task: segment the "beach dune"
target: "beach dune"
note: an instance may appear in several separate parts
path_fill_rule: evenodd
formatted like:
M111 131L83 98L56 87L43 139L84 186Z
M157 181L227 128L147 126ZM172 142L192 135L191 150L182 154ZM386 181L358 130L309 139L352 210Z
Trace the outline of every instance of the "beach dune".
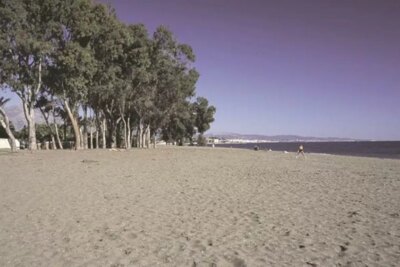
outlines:
M88 151L43 151L0 154L0 266L366 266L397 266L400 261L400 160L395 160L311 154L305 159L295 158L295 154L222 148L175 148L165 147L151 150L113 151L106 150Z

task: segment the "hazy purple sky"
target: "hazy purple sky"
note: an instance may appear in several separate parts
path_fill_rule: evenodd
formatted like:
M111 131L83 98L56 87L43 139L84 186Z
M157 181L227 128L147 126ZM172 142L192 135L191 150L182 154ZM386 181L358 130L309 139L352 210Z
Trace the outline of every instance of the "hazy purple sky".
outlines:
M243 133L276 134L295 134L313 136L326 136L400 140L400 0L325 1L321 0L264 1L192 0L136 0L132 1L104 0L115 8L120 19L128 23L144 23L151 32L160 24L168 26L174 33L179 41L191 44L197 56L196 67L201 75L197 88L198 94L207 97L217 108L216 120L213 124L210 132L226 131Z
M113 6L121 20L127 23L144 23L151 33L160 24L168 26L174 33L177 39L192 46L197 57L195 66L201 74L197 87L198 95L205 96L217 109L216 119L209 132L228 132L271 134L293 134L326 137L330 136L372 139L400 140L400 0L394 0L289 0L147 0L99 0Z

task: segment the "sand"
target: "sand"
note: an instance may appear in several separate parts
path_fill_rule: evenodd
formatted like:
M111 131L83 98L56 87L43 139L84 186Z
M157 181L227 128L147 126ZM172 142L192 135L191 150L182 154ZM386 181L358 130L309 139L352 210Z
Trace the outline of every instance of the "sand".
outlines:
M296 159L294 153L255 151L224 148L172 148L164 147L150 150L114 151L40 151L33 153L22 151L16 154L0 153L0 266L399 266L400 258L400 160L365 158L310 154L307 159Z

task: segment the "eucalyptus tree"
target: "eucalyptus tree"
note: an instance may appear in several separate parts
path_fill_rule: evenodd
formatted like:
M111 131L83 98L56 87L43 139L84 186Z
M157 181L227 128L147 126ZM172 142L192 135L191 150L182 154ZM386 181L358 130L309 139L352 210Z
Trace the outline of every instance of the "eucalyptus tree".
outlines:
M121 25L118 38L115 39L120 41L117 43L121 48L119 56L116 59L114 63L118 68L114 82L113 95L119 113L118 118L122 123L122 146L125 148L131 148L131 123L136 115L135 109L136 101L142 95L138 95L140 86L136 87L137 83L145 83L148 76L148 42L147 31L143 25L139 24L140 25Z
M138 119L138 115L141 110L141 101L147 97L147 104L150 104L149 99L149 95L146 91L151 83L152 75L150 71L150 57L149 52L150 40L146 28L141 23L136 25L129 25L126 27L127 33L126 39L127 41L124 48L124 55L122 62L122 71L124 83L120 96L121 97L120 106L121 116L123 123L123 136L125 148L130 148L132 145L132 141L133 123L136 122L140 123L140 119Z
M51 56L51 64L49 67L50 77L48 86L50 87L61 101L64 109L68 116L73 129L75 140L75 149L82 149L82 136L79 123L79 108L86 104L88 100L88 89L92 84L97 65L94 59L93 50L91 46L91 40L96 34L98 30L98 26L96 14L93 10L95 6L88 0L70 0L68 1L60 1L59 8L57 26L57 30L53 35L53 42L56 48Z
M155 32L149 46L150 65L147 71L147 78L146 83L141 83L138 87L140 93L135 102L135 108L139 117L138 138L140 147L144 145L145 142L148 147L150 136L155 137L155 132L160 129L169 122L171 116L182 111L183 104L194 95L195 89L195 84L198 78L198 73L191 65L195 60L194 54L190 46L178 43L172 33L164 26L160 26Z
M168 86L158 94L160 99L164 98L168 100L163 102L169 103L162 108L164 116L161 126L168 126L163 128L164 134L167 128L172 131L169 135L174 141L181 140L188 138L191 142L192 135L195 133L194 124L194 114L193 105L189 102L195 93L195 85L198 79L199 75L195 69L191 69L186 72L179 72L174 74L174 86L168 87Z
M87 92L87 104L95 117L90 120L95 122L96 130L96 148L99 148L99 132L102 132L102 148L106 148L106 130L107 126L106 119L106 107L112 94L112 85L114 80L115 66L112 62L112 59L117 55L114 51L114 46L112 45L114 36L112 34L118 25L114 9L102 4L95 4L92 10L96 23L97 31L95 35L92 35L89 42L92 49L96 68L92 78L91 84Z
M105 139L106 125L108 130L108 142L111 148L116 147L116 135L118 123L121 119L121 103L123 100L121 97L125 87L128 83L125 79L123 67L126 55L124 50L128 40L126 27L116 19L114 12L103 5L96 6L97 17L99 20L98 31L96 37L92 39L92 45L97 69L94 75L92 84L88 93L90 105L97 117L98 125L102 114L103 147L105 147Z
M9 119L4 109L3 110L4 105L11 99L7 99L3 97L0 97L0 125L3 127L7 134L9 138L9 141L12 153L17 151L16 142L16 140L13 133L11 129L11 124Z
M198 97L194 103L193 104L193 108L195 116L195 125L197 128L198 133L199 131L199 140L203 139L203 135L205 131L206 131L210 128L210 124L214 121L214 117L216 110L217 109L213 106L209 106L208 100L206 98L202 97Z
M0 0L0 50L1 48L0 66L3 82L5 84L21 98L25 117L28 125L29 141L29 149L36 150L35 119L34 107L37 98L40 94L42 86L42 76L48 61L48 56L52 49L50 40L55 28L55 24L53 14L57 8L57 1L47 0L38 1L20 0L8 1L10 0Z
M49 133L53 147L54 149L58 148L56 146L55 136L53 128L51 124L50 119L51 114L50 112L53 108L53 104L43 95L36 101L35 108L39 109L45 121L47 128L48 126Z
M109 146L113 148L117 146L117 130L122 120L123 126L123 139L125 148L129 148L131 143L130 138L130 126L132 110L133 84L132 80L136 77L140 76L141 70L139 65L143 65L142 59L141 55L146 48L147 32L143 25L126 25L117 20L114 10L104 5L95 5L94 10L97 19L98 29L96 35L92 36L90 43L92 47L97 68L94 74L92 83L88 91L88 104L94 112L96 117L98 132L101 127L103 138L103 147L106 147L106 127L107 129Z
M54 57L57 64L50 69L53 76L52 86L55 88L58 95L62 102L63 107L67 114L71 123L74 132L75 140L75 149L81 149L81 138L79 122L79 109L80 105L86 98L88 83L90 83L90 77L94 67L89 50L81 47L75 44L69 44Z
M192 138L195 133L194 124L194 120L192 107L190 102L184 101L177 106L173 112L169 114L167 122L162 128L162 139L167 142L175 142L179 145L183 145L184 141L188 139L192 143Z
M193 107L190 101L195 94L195 86L199 75L192 65L196 58L190 46L179 43L168 29L162 26L157 29L150 39L144 25L126 25L118 20L113 9L90 0L18 0L14 1L0 0L0 49L3 56L0 60L0 77L2 85L9 87L21 97L29 130L30 148L36 149L34 114L34 106L42 109L47 125L51 128L49 111L53 114L54 126L57 134L56 114L61 112L68 117L74 133L75 149L87 148L88 122L93 122L93 115L88 118L87 113L94 114L97 129L96 142L98 147L100 127L102 134L103 148L106 148L106 131L108 134L108 145L116 148L118 139L125 148L131 148L134 129L137 129L138 147L149 146L151 136L161 129L176 139L191 138L194 132L195 120L193 116ZM62 142L57 137L60 148ZM83 112L83 119L79 118Z
M63 149L63 146L59 135L59 131L57 121L57 119L60 115L60 107L58 106L57 99L48 91L44 91L38 99L36 103L35 108L40 111L45 121L45 123L48 128L49 133L53 147L51 148L56 149L58 148Z
M175 73L175 85L172 90L167 87L167 91L159 94L160 97L164 96L168 101L169 105L163 108L164 120L160 126L167 126L163 128L164 136L167 131L169 138L181 144L188 138L192 143L192 137L195 133L194 120L194 113L192 104L189 102L195 93L195 85L199 76L195 69L191 69L188 71Z

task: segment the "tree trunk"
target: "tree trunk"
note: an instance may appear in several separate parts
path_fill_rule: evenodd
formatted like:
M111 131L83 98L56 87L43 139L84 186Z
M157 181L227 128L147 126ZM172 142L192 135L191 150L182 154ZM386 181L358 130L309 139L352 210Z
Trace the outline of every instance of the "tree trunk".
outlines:
M116 121L110 120L110 131L109 135L110 141L110 147L113 148L117 148L117 132L118 124L121 119L122 118L117 118L119 119L115 120Z
M0 106L0 124L5 130L9 138L9 141L12 153L17 151L16 143L16 140L10 128L10 123L8 117L3 109Z
M32 108L31 113L30 117L29 115L28 126L29 146L30 151L31 150L35 150L37 149L36 132L35 124L34 119L34 112Z
M141 148L145 148L145 147L146 143L145 145L146 140L145 129L142 131L141 142Z
M93 149L93 128L91 124L90 127L90 149Z
M32 105L27 105L29 104L25 101L27 100L22 99L23 103L23 107L24 113L28 126L28 148L31 150L36 150L37 148L36 139L36 135L34 117L34 109Z
M136 143L136 147L139 148L140 148L140 140L141 136L140 138L141 135L139 127L137 127L136 132L136 139L135 137Z
M63 149L63 146L60 139L58 128L58 126L56 122L55 118L54 118L55 134L56 138L59 148L59 149ZM54 115L52 116L54 117Z
M83 128L82 139L83 143L82 145L84 149L88 149L88 126L87 107L85 104L83 107L84 115Z
M78 124L77 119L75 119L74 115L71 110L67 101L65 99L64 103L64 107L67 112L69 118L71 122L74 133L75 141L75 150L79 150L83 147L81 147L80 129Z
M80 145L82 149L84 149L83 138L83 127L81 126L79 127L80 141L81 141Z
M130 117L128 117L127 122L127 134L126 132L127 136L127 149L131 149L132 148L131 135L130 121Z
M124 130L124 145L125 149L129 149L129 131L128 129L126 119L124 122L123 128L124 126L123 132Z
M96 144L95 148L98 149L99 149L99 129L96 129Z
M50 148L53 149L57 149L55 141L54 132L49 121L49 114L46 115L45 110L44 112L43 108L39 108L41 112L46 124L49 129L50 133L50 136L52 144Z
M113 126L110 129L110 146L112 149L117 148L117 127L115 125L111 125Z
M38 77L36 89L31 86L25 86L24 91L17 95L21 98L23 105L24 116L25 116L28 126L29 150L37 150L36 137L35 125L34 112L34 105L42 84L42 60L43 59L39 58L38 67Z
M131 147L137 147L137 139L135 142L134 134L135 136L135 132L132 128L130 131L130 137Z
M67 137L67 125L65 117L63 120L64 125L63 123L63 130L64 128L63 135L63 141L66 141Z
M55 138L54 134L51 134L51 144L50 149L56 150L57 149L56 145Z
M137 140L138 144L138 148L143 148L143 124L142 119L139 120L138 131L138 136Z
M123 122L123 139L124 143L123 147L126 149L128 149L128 141L129 137L128 139L127 123L123 114L121 112L121 118Z
M148 124L145 131L145 135L146 141L145 140L146 148L149 149L150 147L150 135L151 137L150 132L150 127Z
M105 149L106 149L106 120L107 119L103 118L102 125L102 148Z

